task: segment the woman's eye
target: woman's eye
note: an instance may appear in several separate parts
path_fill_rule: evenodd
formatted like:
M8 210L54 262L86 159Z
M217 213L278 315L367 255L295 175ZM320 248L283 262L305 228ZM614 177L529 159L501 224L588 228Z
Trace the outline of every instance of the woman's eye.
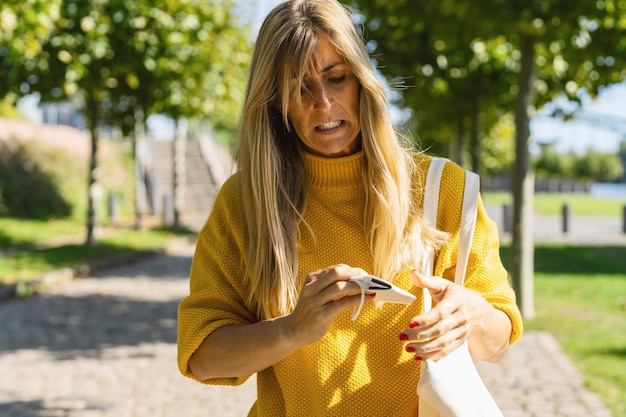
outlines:
M337 76L339 77L335 77L329 78L329 81L332 83L338 84L342 82L346 79L346 76Z

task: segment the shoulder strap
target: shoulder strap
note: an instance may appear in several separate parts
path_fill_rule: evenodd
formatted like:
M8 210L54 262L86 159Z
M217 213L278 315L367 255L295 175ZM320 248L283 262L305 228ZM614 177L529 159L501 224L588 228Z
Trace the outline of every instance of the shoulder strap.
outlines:
M455 283L463 286L476 221L479 187L479 175L466 170L464 192L461 217L459 243L455 279ZM432 227L436 227L441 178L444 166L448 159L443 158L433 158L429 167L426 180L424 194L423 214L425 222ZM423 270L433 272L434 268L434 253L425 258ZM430 311L431 303L430 293L424 288L424 312Z
M460 234L456 268L455 281L459 285L463 286L471 246L475 228L476 222L478 202L478 196L480 187L479 180L479 176L475 173L466 170L465 183L460 229Z
M440 191L440 185L442 173L447 159L443 158L432 158L428 170L425 184L423 210L423 215L426 222L428 224L432 227L436 227L437 214L438 210L438 203Z

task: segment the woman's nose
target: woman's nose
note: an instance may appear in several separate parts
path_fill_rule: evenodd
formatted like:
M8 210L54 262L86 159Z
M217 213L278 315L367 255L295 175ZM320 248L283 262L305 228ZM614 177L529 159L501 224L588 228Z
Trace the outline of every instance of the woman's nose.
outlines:
M320 108L325 108L330 106L331 99L326 88L322 85L318 85L315 89L313 94L314 102L315 107Z

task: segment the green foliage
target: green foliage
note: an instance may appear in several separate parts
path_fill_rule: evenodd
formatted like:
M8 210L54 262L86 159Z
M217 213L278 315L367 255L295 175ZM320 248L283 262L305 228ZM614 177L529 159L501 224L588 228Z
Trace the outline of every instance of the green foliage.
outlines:
M537 178L567 178L581 180L592 180L600 182L609 182L617 180L623 175L624 171L621 160L618 155L601 153L590 151L582 155L569 154L565 155L557 153L551 146L545 146L540 154L533 162Z
M0 98L0 117L11 119L16 119L21 117L20 113L17 109L15 105L15 99L16 95L11 93L4 97L5 98Z
M36 59L42 52L42 46L48 39L54 27L55 21L59 16L62 0L25 0L21 1L12 0L0 2L0 99L11 93L26 93L22 88L27 88L28 76L36 66L46 64ZM36 81L31 78L31 82Z
M0 207L5 206L4 212L0 212L0 216L14 216L18 218L43 219L51 225L59 224L59 230L66 229L68 234L74 234L82 230L75 222L84 221L86 210L86 178L88 161L86 157L54 146L47 145L45 140L33 140L24 143L16 142L9 145L0 142L0 186L5 192L0 192ZM132 168L132 157L128 142L104 141L101 145L103 150L100 160L100 170L102 178L100 185L103 197L113 191L119 193L121 198L121 216L126 219L133 210L133 191L131 178ZM56 201L33 187L33 180L29 179L28 186L25 178L33 176L33 170L37 171L36 181L42 181L37 187L52 186L55 192L69 207L69 211L64 215L27 216L20 211L16 214L8 211L6 201L3 197L7 190L4 180L17 186L20 202L28 198L28 213L33 212L33 207L40 211L49 212L51 202ZM14 232L21 236L18 241L26 242L30 239L37 239L40 235L35 221L31 221L27 226L18 224ZM101 198L97 200L100 210L100 221L107 221L106 198ZM0 230L14 230L9 218L0 218ZM2 247L2 235L0 231L0 247ZM24 192L24 190L34 190L34 192ZM49 219L64 219L63 221Z
M568 173L570 164L568 164L570 158L558 153L552 146L543 146L540 155L533 161L535 173L537 178L558 178L569 177Z
M507 68L511 60L507 54L493 55L486 53L487 43L491 44L500 51L507 51L504 37L486 41L479 40L485 20L483 7L472 7L471 3L429 2L382 2L374 0L360 0L355 2L366 18L365 33L370 41L368 45L382 72L393 86L399 83L404 85L402 96L405 106L413 110L412 126L419 132L420 140L428 144L432 141L447 143L459 137L466 137L473 127L480 132L488 131L497 118L483 118L484 129L478 128L477 112L484 111L494 105L502 109L509 107L513 96L508 87L513 81ZM509 91L508 97L503 93Z
M212 118L219 128L234 130L239 107L245 86L245 78L241 76L247 69L251 49L248 43L249 31L241 28L232 13L233 0L159 0L155 1L99 0L27 0L21 3L13 1L0 5L0 98L10 93L23 94L39 92L43 102L70 99L83 111L91 133L93 154L88 175L87 220L87 243L95 243L94 232L98 215L95 192L98 188L98 129L103 120L120 128L125 135L132 134L137 126L142 126L144 117L159 111L175 119Z
M34 159L23 145L17 144L10 146L6 144L0 143L0 215L32 219L44 219L68 217L71 213L71 207L69 203L60 192L57 182L51 173L42 168L40 164Z
M0 216L7 216L8 214L8 209L7 205L5 201L4 192L2 188L2 184L0 181Z
M622 164L618 156L614 154L605 154L594 152L589 152L582 156L577 158L572 165L572 173L575 178L586 179L590 179L608 182L613 181L621 177L624 171Z
M95 0L28 0L20 4L14 3L0 6L2 27L6 31L0 31L0 77L3 81L0 97L11 91L23 94L38 91L44 101L72 98L82 104L86 118L103 117L129 134L135 127L135 111L138 106L146 115L158 112L177 118L210 118L217 128L234 130L244 89L251 49L249 28L240 26L232 12L233 0L161 0L155 1ZM22 13L34 19L16 19ZM23 41L18 41L19 34L26 35Z
M415 2L405 1L353 0L364 16L364 26L369 48L392 86L396 80L404 80L408 88L402 91L405 106L414 110L413 123L422 139L448 142L459 136L468 137L467 131L476 128L486 137L502 114L521 111L512 107L516 96L530 97L530 104L538 108L557 95L564 93L573 100L579 100L577 93L584 88L594 96L602 85L618 82L626 78L625 64L626 50L626 1L574 2L567 0L533 0L524 2L512 0L488 0L479 4L468 0L462 1ZM521 40L525 38L532 42L529 56L536 78L529 87L533 91L524 91L518 81L523 57ZM477 118L473 113L477 111L481 113Z
M489 175L510 173L514 162L515 130L513 115L509 113L499 118L487 135L482 139L482 150L481 159L485 170L483 174Z

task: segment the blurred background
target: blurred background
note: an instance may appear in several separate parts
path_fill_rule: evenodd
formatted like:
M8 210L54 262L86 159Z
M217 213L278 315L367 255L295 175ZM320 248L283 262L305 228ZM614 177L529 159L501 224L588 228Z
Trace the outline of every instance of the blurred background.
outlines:
M626 263L626 2L620 0L578 1L552 0L420 1L343 1L355 11L354 23L366 40L373 64L388 88L394 122L417 148L448 158L481 175L483 198L501 233L503 256L529 328L551 331L585 375L587 385L599 393L615 415L626 415ZM37 290L27 284L48 271L135 251L153 250L180 236L194 236L210 211L216 192L235 166L232 150L254 40L263 19L278 0L21 0L0 3L0 282L24 296Z

